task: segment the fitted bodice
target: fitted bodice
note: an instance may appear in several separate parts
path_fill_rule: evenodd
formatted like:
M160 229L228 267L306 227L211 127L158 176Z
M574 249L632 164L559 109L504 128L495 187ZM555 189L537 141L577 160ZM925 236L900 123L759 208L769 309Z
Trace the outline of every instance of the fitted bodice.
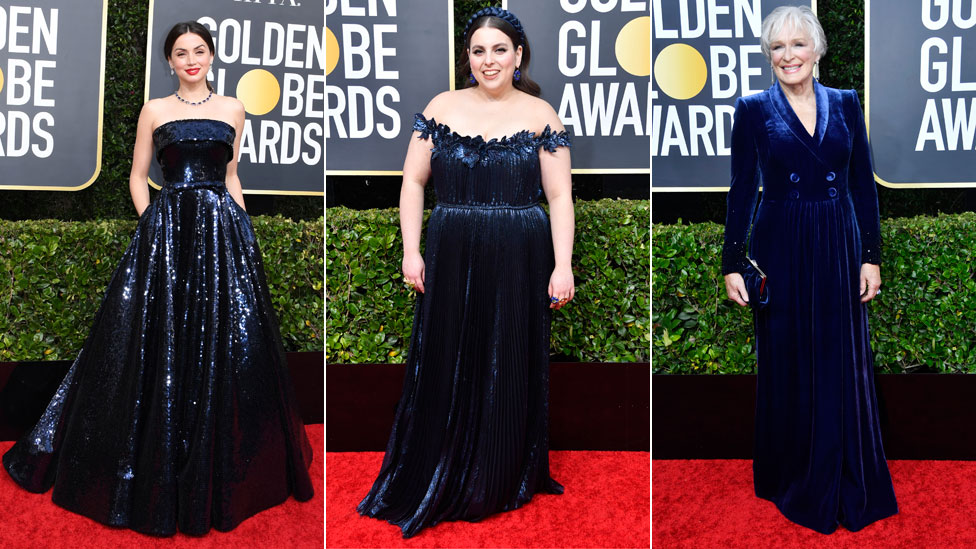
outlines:
M541 177L538 151L541 147L553 153L558 146L570 146L570 135L565 131L553 132L548 125L539 135L525 130L499 139L484 140L481 136L461 136L444 124L439 124L433 119L428 120L416 113L414 127L422 139L431 138L431 173L438 204L486 207L521 207L536 204L542 196Z
M222 121L210 119L183 119L165 123L157 127L152 134L156 152L156 158L161 167L164 181L168 184L198 182L223 182L226 175L226 166L232 157L235 134L234 127Z

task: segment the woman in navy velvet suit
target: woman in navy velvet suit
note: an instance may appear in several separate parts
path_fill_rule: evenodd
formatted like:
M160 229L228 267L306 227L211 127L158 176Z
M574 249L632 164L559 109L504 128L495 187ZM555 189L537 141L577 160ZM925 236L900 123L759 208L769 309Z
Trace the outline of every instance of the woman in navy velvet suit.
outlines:
M880 436L866 304L880 292L880 226L877 198L865 126L856 92L826 88L813 79L813 67L826 50L824 32L810 8L785 7L774 10L763 22L762 48L778 81L763 93L737 99L732 132L732 177L728 200L723 266L728 297L744 306L750 299L742 274L749 272L752 258L767 276L764 306L753 303L758 369L754 469L756 496L771 500L788 519L824 534L833 532L839 523L852 532L898 511ZM756 200L760 183L764 192L757 208Z

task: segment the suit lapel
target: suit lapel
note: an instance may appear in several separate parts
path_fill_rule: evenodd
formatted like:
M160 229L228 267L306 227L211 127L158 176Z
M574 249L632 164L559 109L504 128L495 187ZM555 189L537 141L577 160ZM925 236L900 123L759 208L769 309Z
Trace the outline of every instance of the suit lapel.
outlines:
M824 163L819 154L820 148L829 120L829 113L828 96L825 89L814 79L814 90L817 114L815 131L813 137L808 133L789 103L779 83L774 83L770 90L770 97L776 114L795 137L799 141L819 160Z

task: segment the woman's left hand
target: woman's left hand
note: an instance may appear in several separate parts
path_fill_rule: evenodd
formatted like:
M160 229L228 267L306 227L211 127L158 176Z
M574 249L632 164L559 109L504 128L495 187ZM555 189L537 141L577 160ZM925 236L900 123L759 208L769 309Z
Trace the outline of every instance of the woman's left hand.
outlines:
M575 294L574 278L570 267L556 267L551 276L548 288L549 298L557 298L558 301L550 303L550 309L559 309L572 300Z
M864 263L861 268L860 273L860 288L861 302L865 303L870 301L878 295L881 286L880 267L879 265Z

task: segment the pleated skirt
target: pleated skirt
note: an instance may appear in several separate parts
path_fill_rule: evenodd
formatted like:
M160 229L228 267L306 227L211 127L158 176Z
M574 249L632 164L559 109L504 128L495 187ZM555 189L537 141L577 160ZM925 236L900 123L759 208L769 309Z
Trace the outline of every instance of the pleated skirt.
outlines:
M448 520L477 521L492 514L521 507L538 492L561 493L563 488L550 477L548 457L548 376L550 320L548 281L554 265L549 221L541 207L482 207L458 205L437 205L429 218L425 257L426 294L418 294L404 386L381 469L373 487L357 508L361 514L387 520L400 527L405 537L413 536L423 528Z
M311 449L301 421L263 271L260 254L250 221L219 181L167 184L141 217L134 236L108 286L86 342L37 425L2 457L8 474L26 490L41 493L53 488L53 502L102 523L159 536L176 534L204 535L211 529L230 530L246 518L293 496L299 500L311 499L313 491L307 469L311 462Z
M882 443L866 305L860 302L861 243L852 204L845 196L823 201L762 201L751 241L751 253L768 275L769 307L754 312L758 366L754 461L755 489L757 496L773 501L788 519L822 533L832 533L840 524L852 532L898 511Z

